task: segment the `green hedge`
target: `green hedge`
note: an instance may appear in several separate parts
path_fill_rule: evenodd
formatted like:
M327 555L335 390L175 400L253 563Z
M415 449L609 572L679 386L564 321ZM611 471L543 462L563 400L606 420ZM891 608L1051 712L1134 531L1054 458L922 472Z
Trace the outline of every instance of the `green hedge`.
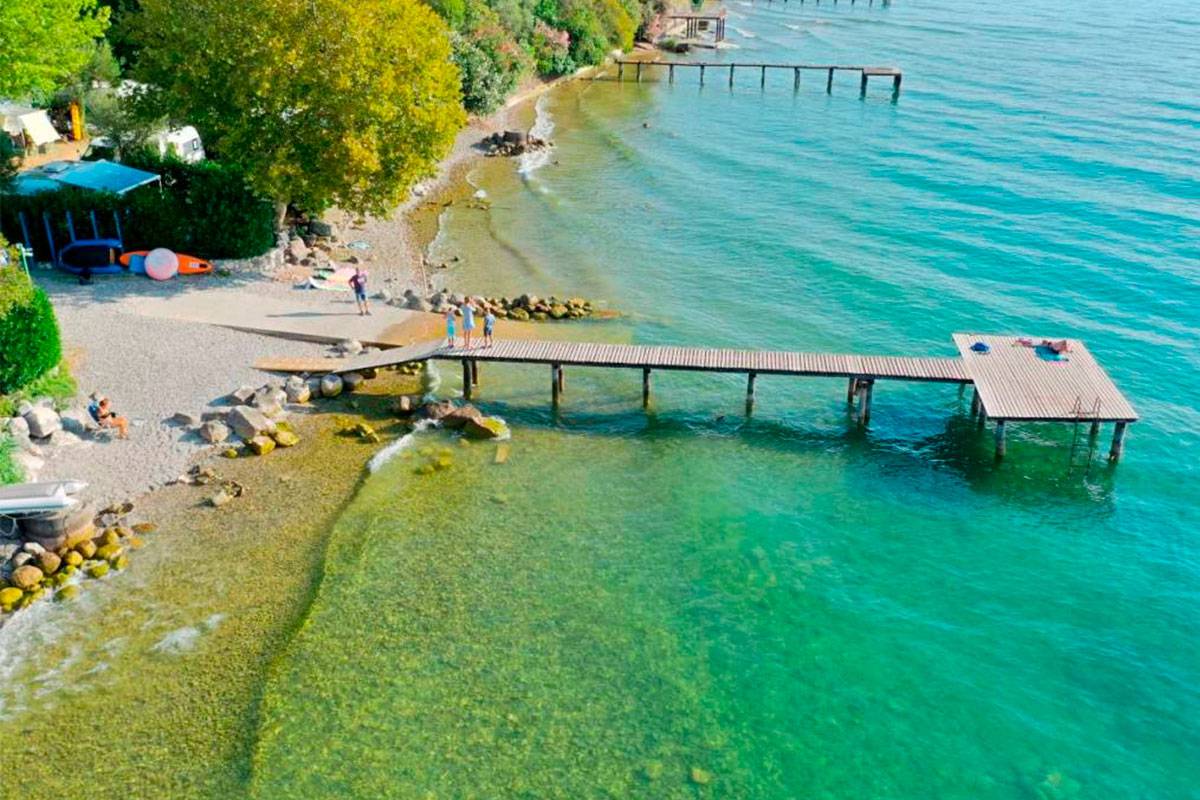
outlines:
M120 216L121 231L126 249L139 250L163 247L204 258L247 258L263 254L275 244L274 211L270 201L252 192L239 168L210 160L192 165L147 154L125 158L125 164L162 175L162 192L152 186L142 187L122 197L106 193L87 192L68 188L26 196L5 196L0 204L0 232L13 242L24 239L17 212L24 212L39 259L50 260L42 214L47 212L58 247L69 241L65 212L71 211L77 238L93 238L89 212L95 212L100 237L116 237L115 210Z
M23 271L15 267L0 268L0 395L15 391L37 379L57 365L62 357L60 334L52 306L45 292L33 284Z

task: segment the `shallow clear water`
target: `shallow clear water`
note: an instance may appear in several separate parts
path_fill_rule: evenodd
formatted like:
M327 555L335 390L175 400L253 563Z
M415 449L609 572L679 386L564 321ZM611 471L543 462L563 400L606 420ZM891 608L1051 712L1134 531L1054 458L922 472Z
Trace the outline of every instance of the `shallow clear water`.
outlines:
M875 6L733 3L729 59L897 63L906 73L898 103L881 83L862 101L854 78L840 78L830 97L815 74L793 95L790 74L740 74L732 92L719 72L701 89L692 71L635 83L580 82L545 99L558 147L552 162L519 176L511 161L488 160L473 173L492 208L451 208L436 250L463 258L447 279L459 290L583 295L607 300L623 320L550 329L568 336L644 342L949 355L954 330L1080 336L1142 413L1120 467L1067 470L1070 428L1016 425L1002 465L952 387L878 385L870 432L853 429L840 382L762 378L754 418L743 417L740 378L656 375L654 409L641 411L639 375L571 370L562 413L551 414L545 369L485 367L479 402L515 428L509 463L493 465L494 446L462 446L425 433L417 447L454 447L455 467L430 477L412 472L424 456L411 451L372 476L334 531L329 570L308 620L269 683L252 787L257 796L897 798L1196 798L1200 781L1200 651L1197 483L1200 301L1200 14L1191 3L973 4L928 1Z

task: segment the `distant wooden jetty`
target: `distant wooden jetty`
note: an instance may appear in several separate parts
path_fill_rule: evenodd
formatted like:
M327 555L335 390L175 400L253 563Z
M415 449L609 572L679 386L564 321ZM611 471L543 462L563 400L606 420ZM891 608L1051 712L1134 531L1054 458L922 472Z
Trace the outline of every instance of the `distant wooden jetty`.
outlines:
M707 71L727 73L728 85L734 87L737 70L748 71L758 70L760 87L765 87L768 70L792 72L793 90L799 90L801 83L801 74L807 70L826 74L826 93L832 93L835 73L840 72L858 73L861 95L866 96L870 78L890 78L894 97L899 96L904 73L896 67L882 66L780 63L645 60L617 59L617 81L623 81L626 66L633 66L635 73L635 80L641 82L645 68L650 67L666 68L668 73L668 83L674 83L676 69L698 69L700 85L704 85Z
M686 371L746 374L746 413L753 410L758 375L777 375L847 379L846 402L854 408L858 425L869 426L874 388L876 381L913 381L974 386L971 409L981 428L989 418L995 423L995 451L998 459L1006 454L1006 429L1011 422L1062 422L1088 426L1090 439L1098 434L1101 423L1115 424L1109 460L1116 463L1122 454L1127 424L1139 419L1135 411L1080 340L1065 340L1068 351L1059 355L1019 337L960 333L953 335L959 357L884 356L541 341L499 341L492 347L451 347L443 343L419 343L334 362L331 372L343 373L433 359L462 361L464 396L469 400L479 381L480 362L550 365L552 402L558 406L565 391L565 367L637 369L642 373L642 403L649 404L653 371Z

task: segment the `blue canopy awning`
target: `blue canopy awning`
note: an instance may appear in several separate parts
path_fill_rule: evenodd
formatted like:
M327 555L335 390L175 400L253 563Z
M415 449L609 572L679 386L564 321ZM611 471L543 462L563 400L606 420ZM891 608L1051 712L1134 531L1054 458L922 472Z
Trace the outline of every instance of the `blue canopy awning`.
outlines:
M28 195L59 188L64 185L91 191L109 192L122 195L141 186L156 182L160 177L156 174L104 160L72 162L53 162L17 175L12 184L13 191L17 194Z

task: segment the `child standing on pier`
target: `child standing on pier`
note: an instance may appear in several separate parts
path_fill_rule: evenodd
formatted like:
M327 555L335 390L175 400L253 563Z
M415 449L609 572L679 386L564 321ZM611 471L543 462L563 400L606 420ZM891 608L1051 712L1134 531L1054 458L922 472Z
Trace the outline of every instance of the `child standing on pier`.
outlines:
M446 311L445 317L447 336L447 343L449 347L453 348L456 344L455 315L455 309L452 307Z
M484 326L483 330L484 342L485 347L493 347L493 335L496 318L490 306L484 318Z

